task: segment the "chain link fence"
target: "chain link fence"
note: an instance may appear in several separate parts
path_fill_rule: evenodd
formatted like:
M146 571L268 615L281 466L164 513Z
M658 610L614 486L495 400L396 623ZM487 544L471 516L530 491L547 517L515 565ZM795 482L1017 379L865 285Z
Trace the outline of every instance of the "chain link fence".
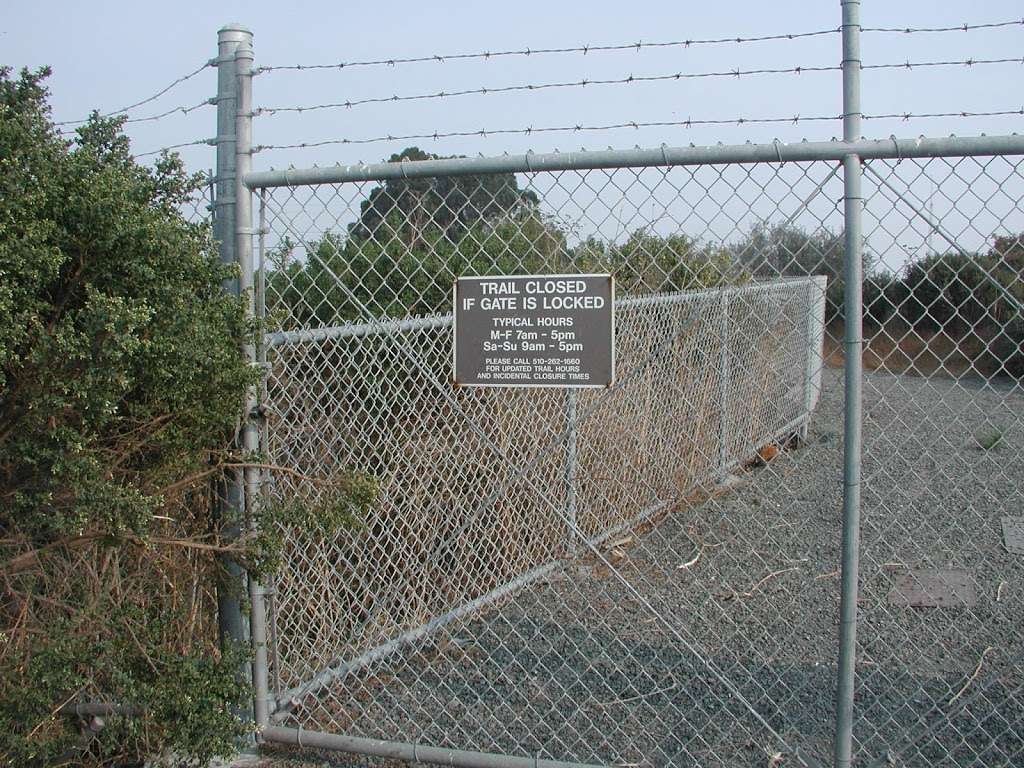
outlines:
M401 744L560 762L636 765L819 765L831 762L838 649L839 562L842 483L843 190L838 160L469 174L463 169L404 179L260 188L259 303L279 330L267 336L266 450L272 462L295 470L264 489L270 499L316 492L314 480L354 469L377 480L379 500L354 529L325 542L288 534L285 564L272 586L268 637L273 735L324 732ZM864 487L854 741L859 764L1009 764L1021 758L1021 566L1010 537L1021 507L1020 264L1024 185L1018 156L867 160L864 165L865 298ZM451 387L451 285L457 275L596 272L616 275L618 379L605 391L461 389Z

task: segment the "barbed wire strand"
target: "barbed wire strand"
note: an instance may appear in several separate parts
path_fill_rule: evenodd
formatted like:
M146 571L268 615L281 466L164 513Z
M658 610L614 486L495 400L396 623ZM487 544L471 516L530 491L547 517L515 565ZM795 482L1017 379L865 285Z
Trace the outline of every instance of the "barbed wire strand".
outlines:
M156 155L163 152L186 147L202 145L214 145L217 140L210 138L208 139L202 139L170 145L142 153L136 153L132 155L135 159Z
M986 23L965 23L957 26L913 28L909 27L861 27L861 33L900 33L904 34L927 33L941 33L1001 28L1024 25L1024 18L1012 20Z
M170 91L178 85L187 81L198 75L206 69L214 65L214 61L206 61L201 66L190 72L176 79L166 86L154 94L148 97L120 109L101 114L100 116L105 118L125 113L132 109L151 103ZM72 125L78 125L88 122L89 117L84 119L61 121L56 122L53 124L57 126Z
M527 57L557 54L581 54L585 56L592 53L631 51L660 48L679 47L686 48L705 45L744 44L774 41L789 41L836 34L842 31L840 27L794 33L781 33L749 37L737 36L646 42L621 43L598 45L581 45L561 47L544 47L415 56L399 56L344 62L313 64L270 65L258 67L254 74L259 74L277 71L305 71L386 66L391 67L408 64L431 63L444 63L450 61L483 60L512 57ZM1024 18L1004 21L981 23L965 23L957 26L943 27L865 27L860 31L868 33L899 33L904 34L970 31L1024 25Z
M206 106L210 106L216 102L212 99L204 99L203 101L189 106L180 106L172 108L161 113L144 117L132 118L124 120L124 124L140 123L156 121L167 117L173 114L178 114L187 115L196 110ZM58 134L66 136L75 134L78 129L63 129L58 131Z
M677 127L689 129L695 126L724 125L776 124L781 123L795 125L808 122L841 121L843 114L831 115L754 118L692 119L673 121L632 121L601 125L584 125L468 130L390 135L362 138L337 138L289 144L261 144L253 148L254 153L269 150L282 150L319 147L333 145L358 145L387 142L428 139L437 140L449 138L479 137L483 138L502 135L529 135L546 133L567 132L575 133L663 127ZM862 120L896 119L906 121L913 119L989 117L998 116L1024 116L1024 107L1016 109L975 112L962 111L952 112L869 114L862 115Z
M948 118L1000 117L1005 116L1024 116L1024 107L1016 109L1010 109L986 111L960 111L925 113L894 113L870 115L862 115L862 119L866 120L891 119L899 119L905 121L913 119Z
M316 64L273 65L258 67L255 74L287 70L298 71L398 65L434 62L443 63L450 61L480 59L487 60L505 57L528 57L555 54L579 53L584 54L632 50L638 52L645 49L723 44L741 44L782 40L793 40L840 33L840 27L797 33L785 33L751 37L729 37L646 42L621 43L600 45L582 45L565 47L529 48L478 52L383 58L358 61Z
M694 73L676 73L657 75L631 75L621 78L599 79L505 86L490 88L485 87L399 96L377 97L309 105L278 107L259 107L253 111L252 116L266 115L270 116L282 113L297 113L338 108L348 109L369 104L393 103L459 97L470 95L486 95L515 92L580 87L591 85L617 85L650 82L709 78L738 78L744 76L837 72L841 70L841 65L813 65L784 68L762 68L743 70L714 71ZM1000 58L888 63L863 65L862 70L908 69L955 66L973 66L1011 63L1024 64L1024 58Z

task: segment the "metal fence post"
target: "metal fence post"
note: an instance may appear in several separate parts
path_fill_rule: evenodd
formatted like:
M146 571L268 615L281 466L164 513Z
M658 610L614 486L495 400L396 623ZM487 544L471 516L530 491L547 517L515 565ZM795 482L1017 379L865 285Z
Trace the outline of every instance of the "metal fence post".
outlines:
M730 363L728 346L729 342L729 309L730 289L723 289L721 293L722 318L720 328L720 401L718 475L719 482L724 479L729 461L728 450L728 384Z
M218 246L221 262L225 264L236 264L236 159L237 79L235 53L240 41L247 33L234 27L226 27L218 31L218 72L215 194L213 224L213 233ZM218 620L222 642L244 643L246 634L243 622L240 598L244 588L244 575L241 568L232 558L224 557L222 561L226 578L217 586ZM220 485L219 512L226 536L237 536L240 530L243 491L238 472L227 472ZM227 292L238 294L239 280L232 279L225 282L224 288Z
M819 376L822 364L821 343L822 338L817 313L821 290L818 278L810 277L808 281L806 316L806 342L807 352L804 376L804 419L799 431L799 437L802 443L807 440L810 418L817 401L818 392L820 388Z
M576 490L578 462L577 443L577 403L578 395L576 389L566 389L565 398L565 409L567 436L565 455L566 459L565 472L566 496L567 544L567 553L569 557L576 557L578 541L577 504Z
M812 369L814 357L814 352L812 342L813 336L815 293L815 283L813 278L809 276L807 285L805 330L806 336L806 356L804 369L803 410L804 419L797 433L801 443L806 442L809 428L809 422L812 404Z
M252 126L251 84L253 67L252 33L242 26L229 25L218 31L217 162L214 235L218 243L222 263L238 265L238 275L225 284L225 290L245 298L248 316L254 316L254 270L252 240L253 235L251 194L241 179L251 168ZM226 580L218 587L218 617L222 641L235 644L252 643L253 662L243 670L243 675L251 675L254 687L253 709L239 713L261 728L268 718L265 624L262 587L255 579L247 579L243 568L231 558L223 558ZM256 512L259 499L260 474L254 467L227 472L221 508L225 539L230 540L238 536ZM260 443L256 391L252 387L246 394L245 409L237 446L249 457L258 452ZM256 350L252 342L245 342L240 351L250 366L256 362ZM243 615L240 599L247 587L250 604L249 623Z
M256 292L253 238L256 232L253 227L252 193L243 183L244 176L252 169L252 84L254 56L251 32L246 31L235 52L238 91L237 95L235 195L236 199L236 256L239 266L239 289L246 302L246 311L250 318L256 317ZM267 636L265 612L265 591L261 583L250 574L248 581L250 604L250 636L253 657L252 668L255 725L258 731L267 725L269 712ZM244 417L240 438L241 447L250 461L260 451L261 420L257 388L253 385L247 392ZM245 514L248 525L253 527L259 510L262 473L257 467L249 466L244 469ZM250 341L243 345L243 354L250 365L259 365L256 346Z
M835 765L840 768L847 768L852 763L857 615L860 531L862 428L862 213L861 168L859 155L847 154L844 158L845 276L844 316L845 326L845 393L844 466L839 654L837 671ZM860 0L842 0L843 84L844 142L853 142L859 139L861 123L860 87Z

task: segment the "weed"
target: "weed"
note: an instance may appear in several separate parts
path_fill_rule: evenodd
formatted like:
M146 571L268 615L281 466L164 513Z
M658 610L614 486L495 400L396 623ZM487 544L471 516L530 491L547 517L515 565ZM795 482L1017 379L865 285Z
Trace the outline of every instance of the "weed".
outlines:
M1002 444L1005 436L1005 432L1002 428L996 427L986 429L975 434L975 440L979 448L984 451L989 451L994 449Z

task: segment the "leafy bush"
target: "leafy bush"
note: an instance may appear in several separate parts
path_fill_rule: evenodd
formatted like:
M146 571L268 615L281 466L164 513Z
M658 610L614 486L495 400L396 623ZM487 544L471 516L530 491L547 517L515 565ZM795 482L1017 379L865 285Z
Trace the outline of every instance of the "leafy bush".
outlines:
M955 253L940 253L927 256L910 264L900 281L891 287L892 300L899 308L899 314L909 325L926 330L943 330L951 334L962 334L980 324L995 320L990 310L999 302L998 290L986 275L986 267L977 257Z
M218 647L215 602L223 552L259 563L272 560L277 524L312 520L291 508L266 508L267 532L230 543L221 539L212 480L255 459L230 450L247 390L258 375L241 359L240 346L255 330L245 316L243 301L223 293L222 284L236 272L220 264L207 225L190 223L181 214L203 182L185 172L178 157L163 155L151 169L135 163L118 121L92 117L69 142L51 124L43 70L14 77L0 68L0 571L4 577L0 600L0 754L8 765L43 765L136 759L170 750L202 761L230 750L246 726L235 714L249 693L238 675L245 648ZM315 519L346 525L373 492L359 477L336 480L317 503L337 511ZM96 733L81 734L75 720L59 714L62 705L85 701L128 704L138 716L114 716Z
M843 233L835 233L823 227L810 233L797 225L784 223L774 225L760 223L753 226L747 235L730 249L737 262L745 267L755 278L762 279L824 275L828 279L826 298L826 321L829 322L842 314L844 299L844 274L845 246ZM865 268L871 259L865 254Z

